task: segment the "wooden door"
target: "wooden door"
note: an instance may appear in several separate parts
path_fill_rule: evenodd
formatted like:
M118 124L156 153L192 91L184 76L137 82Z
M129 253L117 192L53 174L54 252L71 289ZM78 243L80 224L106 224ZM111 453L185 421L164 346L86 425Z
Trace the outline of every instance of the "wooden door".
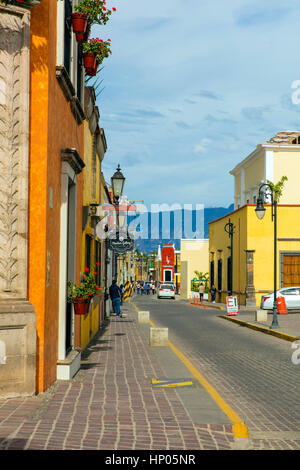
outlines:
M294 255L283 255L283 283L282 287L287 287L300 286L300 254L298 255L292 254Z

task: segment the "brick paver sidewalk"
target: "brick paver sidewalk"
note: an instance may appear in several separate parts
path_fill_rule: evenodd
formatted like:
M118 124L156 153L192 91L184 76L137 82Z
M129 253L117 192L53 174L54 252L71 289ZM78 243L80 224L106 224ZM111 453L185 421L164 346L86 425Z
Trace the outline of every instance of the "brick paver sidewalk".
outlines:
M47 392L36 397L0 401L0 449L61 449L152 450L230 449L233 442L232 427L228 425L221 425L194 423L175 389L153 389L150 380L164 375L155 355L151 349L137 322L137 314L131 305L127 304L125 308L128 317L122 318L111 317L104 331L93 340L83 355L82 368L72 381L57 381Z

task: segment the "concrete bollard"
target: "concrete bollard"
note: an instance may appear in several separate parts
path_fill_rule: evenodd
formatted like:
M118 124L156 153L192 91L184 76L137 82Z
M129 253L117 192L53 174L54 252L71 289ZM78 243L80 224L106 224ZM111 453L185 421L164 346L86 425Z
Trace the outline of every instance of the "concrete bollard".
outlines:
M149 311L138 311L138 322L141 323L149 323L150 315Z
M159 346L160 347L167 347L168 345L168 328L152 328L151 326L150 331L150 346L155 347Z
M255 321L262 322L267 322L267 310L263 310L259 309L261 310L257 310L255 314Z

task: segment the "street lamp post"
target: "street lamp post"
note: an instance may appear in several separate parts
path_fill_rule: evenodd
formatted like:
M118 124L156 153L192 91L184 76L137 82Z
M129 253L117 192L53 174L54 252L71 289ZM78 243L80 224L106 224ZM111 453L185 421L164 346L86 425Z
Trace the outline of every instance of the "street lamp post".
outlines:
M123 193L124 186L125 182L125 178L121 171L120 165L119 164L117 168L115 173L114 174L111 178L111 184L113 196L113 200L117 210L117 230L121 229L120 228L119 226L120 224L119 205L119 201Z
M233 290L233 239L234 229L234 225L229 218L229 222L225 225L224 230L229 234L230 242L230 288L229 293L228 291L229 296L232 296Z
M117 169L115 173L114 174L111 178L111 184L113 196L113 203L117 210L117 232L119 229L119 200L123 193L124 186L125 182L125 178L121 171L120 165L119 164ZM117 257L115 254L114 259L114 276L118 275L118 268Z
M262 220L265 214L264 199L264 195L263 188L267 187L269 189L271 197L272 219L274 223L274 288L273 311L273 318L272 323L270 327L272 329L277 329L279 328L277 312L277 199L276 201L274 190L271 185L267 183L263 183L259 188L259 196L257 200L257 205L255 211L257 216L259 220Z

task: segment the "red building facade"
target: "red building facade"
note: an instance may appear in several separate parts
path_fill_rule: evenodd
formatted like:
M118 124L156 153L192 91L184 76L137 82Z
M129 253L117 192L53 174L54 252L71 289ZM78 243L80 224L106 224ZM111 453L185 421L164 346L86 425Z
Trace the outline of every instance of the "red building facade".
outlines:
M172 242L168 244L164 244L162 249L161 256L161 277L160 281L163 283L164 282L174 282L175 278L175 246Z

